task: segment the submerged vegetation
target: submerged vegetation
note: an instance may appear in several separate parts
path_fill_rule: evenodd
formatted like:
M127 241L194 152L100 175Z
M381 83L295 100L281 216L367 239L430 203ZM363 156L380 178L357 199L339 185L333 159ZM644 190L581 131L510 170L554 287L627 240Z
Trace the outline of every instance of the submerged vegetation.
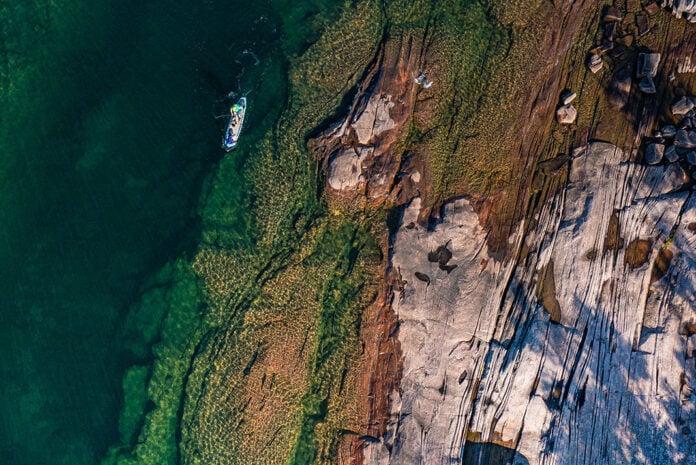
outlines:
M375 298L375 282L383 257L375 238L383 232L386 212L364 213L348 209L329 212L323 198L318 164L306 148L307 137L338 111L365 72L383 42L402 32L426 43L427 65L436 82L437 95L410 123L405 150L416 149L424 154L436 201L464 193L480 193L507 182L512 161L500 151L514 134L499 134L513 125L517 108L505 97L518 91L513 76L520 71L522 46L512 46L513 29L521 40L534 40L539 31L524 32L523 13L513 19L484 2L388 1L366 0L346 3L339 9L334 2L297 6L285 19L289 22L304 18L307 30L284 44L288 65L289 86L283 112L265 132L247 136L240 150L250 152L249 162L241 166L234 152L222 159L201 209L203 222L202 241L193 261L180 260L164 269L132 313L133 352L141 362L130 368L124 379L125 406L120 420L122 444L113 449L103 465L138 463L181 463L188 464L271 463L297 465L333 462L341 431L358 431L355 397L355 362L360 356L360 313ZM247 197L231 193L231 184L240 181L239 171L249 187Z

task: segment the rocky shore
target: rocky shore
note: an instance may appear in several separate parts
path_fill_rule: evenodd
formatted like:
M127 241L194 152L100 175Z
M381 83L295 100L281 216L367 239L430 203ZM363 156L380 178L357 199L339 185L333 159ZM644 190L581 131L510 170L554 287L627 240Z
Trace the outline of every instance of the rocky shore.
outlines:
M319 38L291 60L287 109L255 149L251 173L254 244L237 251L211 226L193 264L205 290L205 330L182 365L186 373L176 450L184 464L486 464L493 465L638 463L655 465L696 462L695 284L696 204L693 197L696 144L696 36L688 1L456 2L366 0L324 25ZM226 157L210 197L225 209L224 186L238 166Z
M415 162L396 150L410 118L418 118L419 81L406 79L424 64L408 58L374 72L347 116L317 141L331 199L356 199L367 209L388 205L401 212L389 235L383 289L378 300L382 329L362 334L372 370L386 369L384 379L370 370L362 384L373 406L359 436L352 437L340 464L476 463L503 464L690 463L696 460L696 351L696 295L693 275L696 207L692 193L696 151L696 80L689 65L694 53L696 31L689 23L689 3L664 4L674 17L649 4L619 3L602 8L581 3L564 11L572 19L564 24L566 37L575 37L579 47L560 49L538 96L531 112L539 117L520 124L523 173L530 177L496 192L463 195L433 206L427 150L412 150ZM586 60L580 46L600 37ZM377 362L386 352L391 363Z

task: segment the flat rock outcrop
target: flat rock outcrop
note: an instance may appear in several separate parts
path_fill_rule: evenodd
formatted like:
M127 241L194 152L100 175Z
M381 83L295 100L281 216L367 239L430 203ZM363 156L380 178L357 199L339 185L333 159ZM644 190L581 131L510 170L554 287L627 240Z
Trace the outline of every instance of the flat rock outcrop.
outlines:
M420 50L409 35L397 40L389 41L383 45L374 62L361 84L348 112L335 124L313 140L311 144L319 158L323 159L328 185L337 196L353 197L357 194L365 195L369 199L387 199L397 185L410 191L420 180L420 172L412 166L404 167L400 152L391 150L392 146L407 134L409 120L414 112L416 95L421 86L412 78L419 70L421 57Z
M671 9L672 13L678 18L684 17L690 21L696 21L696 0L663 0L662 3L663 7L667 7Z
M393 307L401 323L398 335L403 355L403 377L400 392L392 392L392 419L387 435L365 446L365 464L457 464L480 459L484 445L508 450L507 461L513 464L590 465L600 463L646 463L654 465L696 462L696 367L694 362L696 335L695 291L696 199L681 188L688 177L678 164L651 167L629 162L629 157L610 143L592 143L571 161L568 185L540 209L531 228L510 238L520 252L517 259L499 263L486 255L486 235L467 199L458 199L446 205L440 222L428 229L415 224L419 200L415 200L404 212L402 223L394 238L392 264L401 273L400 291L394 295ZM437 261L429 260L443 246L452 254L445 264L457 266L448 272Z

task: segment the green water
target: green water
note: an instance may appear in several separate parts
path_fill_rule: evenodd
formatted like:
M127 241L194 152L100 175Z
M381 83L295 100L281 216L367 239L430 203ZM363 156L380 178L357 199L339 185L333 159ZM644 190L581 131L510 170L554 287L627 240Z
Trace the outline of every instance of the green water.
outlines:
M301 49L304 39L282 38L282 22L269 3L250 0L185 2L163 1L9 0L0 5L0 301L0 464L97 464L111 444L118 443L123 373L135 360L124 341L124 318L143 293L143 283L166 263L192 254L200 235L199 204L205 200L206 182L222 155L219 145L223 121L213 118L225 110L225 96L231 90L251 92L247 125L252 128L233 155L241 169L253 141L271 124L283 106L285 87L282 56ZM245 184L242 174L230 180L230 197L224 207L240 216L239 227L230 234L242 241L248 235ZM261 63L244 53L245 48L254 51Z

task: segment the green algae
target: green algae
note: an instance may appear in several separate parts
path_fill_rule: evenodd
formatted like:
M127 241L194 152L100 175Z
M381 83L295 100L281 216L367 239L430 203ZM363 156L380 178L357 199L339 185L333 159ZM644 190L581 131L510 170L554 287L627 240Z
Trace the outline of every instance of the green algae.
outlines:
M317 342L315 352L310 359L310 385L301 402L303 418L300 422L300 431L288 464L294 465L307 465L315 463L332 463L336 456L335 447L341 424L327 425L317 438L317 424L327 421L330 403L339 404L334 398L347 393L341 391L341 385L351 365L359 357L357 352L360 316L366 303L364 289L370 280L371 269L381 262L381 251L372 234L364 225L356 227L353 221L327 227L317 239L317 250L307 260L329 260L336 265L323 286L320 298L321 305L318 318Z
M166 265L155 278L154 287L145 294L136 308L132 311L129 323L132 327L134 355L143 357L143 347L148 347L152 358L151 365L134 365L127 371L123 381L124 404L119 425L122 445L111 449L102 464L107 465L177 463L179 453L176 438L185 380L196 345L206 328L203 318L203 307L196 276L188 262L179 260L174 263ZM157 332L153 331L152 322L157 322Z
M507 63L514 35L512 27L523 28L526 16L512 18L483 1L452 2L346 1L340 10L330 2L296 6L285 18L285 29L302 17L303 31L283 42L289 83L282 113L269 116L275 122L248 137L237 153L224 157L209 185L200 210L203 224L202 241L192 268L203 283L204 315L197 305L175 310L181 302L164 298L169 293L155 288L143 296L142 303L153 309L140 325L142 339L133 338L133 353L142 358L151 350L153 368L147 382L147 400L143 395L144 365L135 365L123 380L126 403L121 420L123 445L114 449L104 463L181 463L190 464L267 463L290 464L333 463L340 433L352 424L350 367L359 354L359 316L374 294L371 284L380 256L373 229L384 221L384 211L370 219L359 216L332 218L322 200L319 167L306 149L306 138L336 112L376 54L381 41L403 32L426 40L438 91L434 114L412 124L404 147L425 150L436 201L464 193L480 193L509 181L511 161L499 154L501 144L496 131L510 126L515 104L504 100L515 87L514 78L521 65ZM171 312L193 325L194 329L174 325L190 342L164 351L178 335L164 331ZM278 365L283 358L277 346L281 335L288 352L301 345L294 371ZM184 282L193 282L188 263L179 262L183 270L171 275L186 275ZM234 191L241 182L246 188Z

